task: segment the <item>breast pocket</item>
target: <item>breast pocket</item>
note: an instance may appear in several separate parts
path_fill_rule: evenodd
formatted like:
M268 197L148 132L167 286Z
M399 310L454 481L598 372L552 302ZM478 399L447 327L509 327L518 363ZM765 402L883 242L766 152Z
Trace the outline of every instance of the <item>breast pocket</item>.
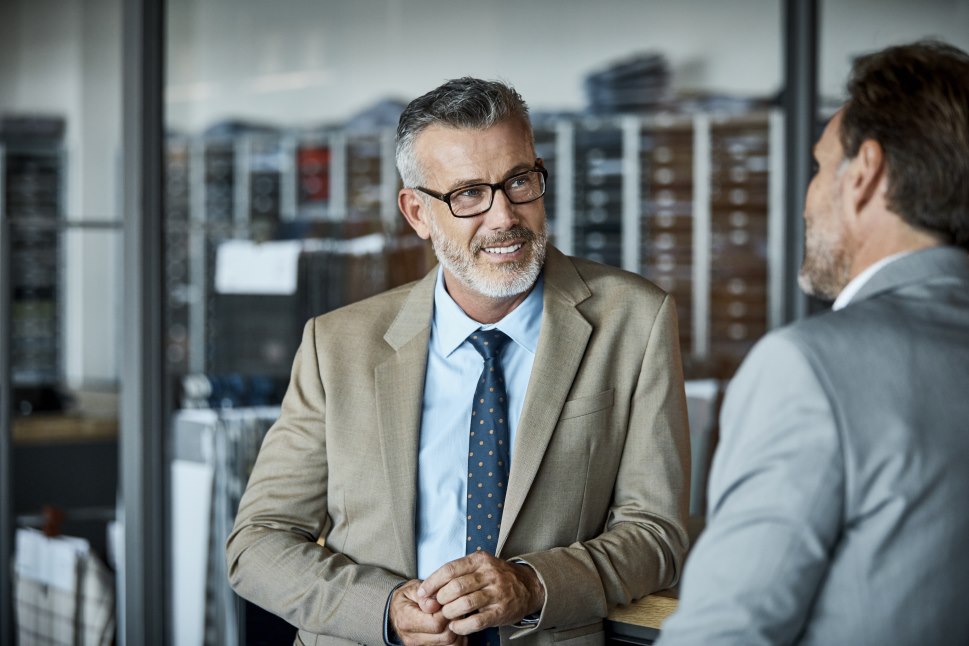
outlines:
M565 402L562 412L559 419L563 420L575 418L587 415L611 408L614 403L615 392L613 388L593 395L580 397Z

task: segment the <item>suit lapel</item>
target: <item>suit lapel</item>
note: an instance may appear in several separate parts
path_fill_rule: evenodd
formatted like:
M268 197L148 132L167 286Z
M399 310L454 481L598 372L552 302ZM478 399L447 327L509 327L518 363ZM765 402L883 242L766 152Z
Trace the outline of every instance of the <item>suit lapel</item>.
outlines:
M575 306L592 295L569 259L556 249L549 247L544 272L545 290L541 331L521 417L519 422L497 549L499 554L520 512L537 473L582 360L593 328Z
M418 451L422 403L436 272L436 267L414 287L384 338L395 352L375 367L375 384L380 443L384 471L389 487L389 495L398 548L408 576L417 576L415 525L417 496Z

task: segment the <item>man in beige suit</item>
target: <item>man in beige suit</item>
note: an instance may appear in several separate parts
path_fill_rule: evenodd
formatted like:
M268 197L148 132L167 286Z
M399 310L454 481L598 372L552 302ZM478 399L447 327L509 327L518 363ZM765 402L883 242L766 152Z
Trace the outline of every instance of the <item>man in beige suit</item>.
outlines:
M450 81L408 105L398 127L397 162L405 187L398 196L402 214L421 237L431 240L441 265L423 279L309 321L279 418L263 444L227 544L230 580L238 593L299 626L297 644L409 644L493 643L515 637L522 644L602 644L603 620L611 608L676 583L687 542L688 435L674 304L669 296L640 276L564 255L548 244L543 199L547 172L535 154L527 108L517 92L500 83L467 78ZM478 449L490 456L486 482L477 481ZM500 354L487 356L478 338L499 339Z

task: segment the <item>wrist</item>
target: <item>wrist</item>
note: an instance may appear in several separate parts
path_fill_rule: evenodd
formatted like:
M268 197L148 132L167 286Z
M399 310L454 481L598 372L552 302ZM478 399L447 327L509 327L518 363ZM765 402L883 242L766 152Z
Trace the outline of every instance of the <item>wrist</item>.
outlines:
M394 623L392 617L392 602L398 589L404 585L408 581L402 581L396 585L389 593L385 607L383 637L386 646L402 646L402 642L396 632Z
M523 566L524 580L525 585L528 592L528 602L524 619L537 621L544 606L546 598L546 591L540 577L535 569L529 563L522 561L516 561L516 565Z

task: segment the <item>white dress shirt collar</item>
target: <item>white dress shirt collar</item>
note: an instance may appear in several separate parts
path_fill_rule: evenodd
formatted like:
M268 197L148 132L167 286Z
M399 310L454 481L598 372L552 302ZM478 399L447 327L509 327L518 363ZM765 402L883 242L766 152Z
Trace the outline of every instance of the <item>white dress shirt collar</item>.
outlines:
M852 299L869 280L880 270L889 264L913 252L910 251L904 251L899 253L887 256L869 266L848 283L839 294L832 305L832 310L840 310L849 304Z

